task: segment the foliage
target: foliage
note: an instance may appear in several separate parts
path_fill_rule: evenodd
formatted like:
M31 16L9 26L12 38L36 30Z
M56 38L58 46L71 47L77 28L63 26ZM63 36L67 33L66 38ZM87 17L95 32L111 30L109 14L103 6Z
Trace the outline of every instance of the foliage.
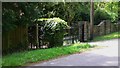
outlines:
M10 10L7 10L3 9L3 14L2 19L3 17L3 22L2 27L3 31L7 31L12 30L16 27L15 23L14 23L16 20L14 11ZM4 19L5 19L5 20L4 21ZM9 23L8 24L8 22L9 22Z
M106 12L106 10L99 8L95 10L94 21L96 22L94 24L96 25L100 23L102 20L106 20L110 19L110 15Z
M10 3L6 2L8 3L4 3L2 4L3 8L2 6L3 10L2 16L3 22L2 27L3 25L3 30L4 32L2 33L13 30L14 29L16 29L14 28L20 25L22 25L31 24L34 20L35 19L39 17L40 13L39 9L37 7L37 2L36 4L32 3L19 3L13 2L15 3Z
M116 32L106 35L97 37L92 40L94 41L98 41L103 40L101 41L106 40L108 40L118 38L120 38L120 32Z
M63 20L59 18L47 18L49 19L45 18L41 18L43 19L38 19L38 22L42 21L41 22L43 23L39 23L43 25L44 26L40 26L43 27L43 30L42 30L44 34L44 39L45 41L50 43L49 46L50 47L52 47L58 45L62 45L63 43L63 38L65 33L65 29L69 28L70 27L66 24L68 23Z
M71 24L72 23L74 23L76 21L83 21L83 20L85 21L89 21L90 17L90 12L89 14L90 8L90 3L88 2L75 2L71 3L65 3L65 7L66 11L64 12L67 12L68 16L66 17L68 18L67 22Z
M14 53L10 55L3 56L2 66L20 66L24 65L28 63L31 63L41 61L47 60L59 57L60 56L71 54L84 51L85 50L89 48L92 48L91 45L87 44L73 44L70 46L65 46L53 48L47 49L43 49L28 51L24 52Z
M120 12L119 14L120 10L120 4L118 4L118 19L120 22Z
M68 22L69 26L71 23L74 23L74 21L79 21L84 20L89 21L89 12L90 8L89 10L90 4L91 3L85 2L86 3L82 2L78 3L80 2L59 2L55 3L57 2L53 3L55 2L51 3L52 2L48 3L44 2L46 3L42 3L41 6L44 6L40 9L45 9L41 11L43 11L43 18L47 18L58 17Z
M26 24L31 24L34 20L35 19L42 18L46 18L59 17L67 22L68 22L69 25L75 21L81 21L86 20L84 21L89 21L90 17L90 3L88 2L47 2L31 3L33 2L29 3L19 3L13 2L15 3L3 3L3 15L2 13L3 21L3 30L5 30L10 31L8 30L13 29L18 26L15 26L21 24L21 25ZM118 3L116 2L107 2L109 3L101 2L96 2L95 5L95 14L98 10L102 12L105 12L102 10L100 10L101 8L104 9L107 14L109 14L112 21L116 21L118 16ZM101 15L102 17L102 14L98 14L97 16ZM99 19L98 17L97 19Z
M66 3L62 2L48 2L32 3L33 2L29 3L21 3L23 2L19 3L15 2L10 3L6 2L8 3L4 3L2 4L3 8L2 6L3 10L2 16L3 18L3 22L2 27L3 25L3 30L4 32L2 33L16 29L17 26L22 25L32 25L34 20L34 19L43 18L59 17L67 22L68 22L69 25L75 21L85 20L89 20L89 3L85 2L87 3L82 2L78 3L77 2L73 3L65 2Z
M106 3L106 4L105 8L110 15L111 16L111 20L112 22L116 22L118 19L118 2L109 2L111 3Z
M94 6L95 6L95 17L94 18L95 18L95 24L101 23L100 23L103 19L108 19L111 20L111 22L116 22L118 20L118 2L96 2ZM102 13L97 13L98 11ZM98 17L100 15L100 17ZM101 9L103 9L101 10ZM107 13L105 14L105 13ZM102 18L102 17L104 17ZM103 15L104 15L104 16ZM97 17L97 18L96 18ZM98 21L97 21L98 20Z

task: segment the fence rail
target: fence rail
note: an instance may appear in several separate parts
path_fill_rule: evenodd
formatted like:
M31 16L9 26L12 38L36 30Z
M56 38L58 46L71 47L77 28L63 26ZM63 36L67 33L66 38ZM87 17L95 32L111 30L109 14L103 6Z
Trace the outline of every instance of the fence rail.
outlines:
M90 23L87 21L81 21L77 22L77 25L72 25L71 27L73 28L68 30L70 31L67 37L66 35L63 40L64 41L64 45L67 44L65 45L69 45L76 42L77 39L77 42L85 42L89 40L90 38ZM104 21L100 22L100 24L96 25L94 25L93 35L94 37L108 34L119 30L118 29L117 27L119 26L112 23L108 20L102 20ZM75 32L77 33L74 33Z

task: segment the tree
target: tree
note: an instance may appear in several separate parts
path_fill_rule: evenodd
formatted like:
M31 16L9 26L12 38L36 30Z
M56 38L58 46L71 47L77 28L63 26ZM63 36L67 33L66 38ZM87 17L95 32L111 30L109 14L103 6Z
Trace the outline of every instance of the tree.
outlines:
M112 22L116 22L118 19L118 2L97 2L99 3L95 3L95 19L96 17L95 22L97 24L101 23L99 22L102 21L103 19L106 20L110 20ZM98 16L99 16L99 17L98 18Z
M17 27L19 25L23 25L30 24L34 22L34 19L39 18L40 14L40 9L39 11L37 3L17 3L13 2L15 3L3 3L3 15L2 13L3 20L3 31L9 31L10 29L9 28L11 28L16 26ZM9 27L8 29L8 25Z

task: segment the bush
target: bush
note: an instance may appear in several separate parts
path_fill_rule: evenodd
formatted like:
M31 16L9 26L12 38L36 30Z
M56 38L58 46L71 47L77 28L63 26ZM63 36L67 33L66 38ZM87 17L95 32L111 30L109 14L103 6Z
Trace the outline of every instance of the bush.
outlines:
M42 25L43 30L41 31L43 31L44 39L45 42L49 42L49 47L52 47L59 46L63 45L63 38L65 33L65 29L70 27L66 24L68 23L63 20L59 18L47 18L49 19L45 18L41 18L43 19L38 19L38 23Z

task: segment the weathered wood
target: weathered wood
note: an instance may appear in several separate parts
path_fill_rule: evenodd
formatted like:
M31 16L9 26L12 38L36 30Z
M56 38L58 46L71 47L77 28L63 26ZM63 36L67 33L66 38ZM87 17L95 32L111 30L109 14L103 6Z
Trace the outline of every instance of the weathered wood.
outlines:
M39 42L38 35L39 37L38 32L38 24L36 24L36 47L38 50L39 46Z
M94 39L93 38L93 29L94 25L93 27L94 19L94 4L93 0L91 0L91 3L90 8L91 6L90 13L90 40Z
M2 42L2 47L3 45L2 49L3 47L3 52L5 51L9 51L7 52L14 50L12 51L16 51L22 49L26 49L28 45L26 44L28 44L27 37L28 36L27 27L25 26L19 25L17 28L6 33L5 32L2 38L3 39Z

